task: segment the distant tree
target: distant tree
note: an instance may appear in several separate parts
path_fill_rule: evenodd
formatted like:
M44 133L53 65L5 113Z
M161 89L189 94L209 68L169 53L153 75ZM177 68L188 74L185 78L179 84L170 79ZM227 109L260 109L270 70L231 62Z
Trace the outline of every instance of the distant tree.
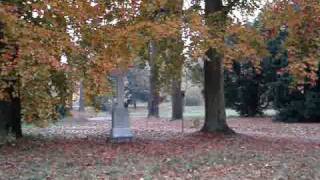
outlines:
M320 117L318 112L316 109L320 108L319 98L320 88L319 80L316 81L314 85L304 85L303 90L291 85L294 81L294 77L287 72L282 71L289 66L288 56L288 52L284 44L285 41L288 34L286 31L282 31L275 39L269 41L268 45L271 56L264 60L265 71L264 72L265 80L269 86L270 92L269 96L272 101L273 107L279 112L275 118L276 120L290 122L317 121ZM317 72L317 78L320 78L318 70Z
M148 108L148 117L159 117L159 111L160 97L160 93L159 68L158 48L155 41L150 41L149 46L149 55L150 75L149 83L150 83L149 89Z
M84 112L85 110L85 88L82 80L80 80L79 89L80 93L79 91L79 110L80 112Z
M264 103L260 100L264 92L264 86L262 77L263 75L255 69L250 62L234 62L233 69L230 71L227 70L225 73L225 88L226 106L234 109L239 112L241 116L252 117L257 115L261 115L264 107Z
M137 66L135 67L130 69L127 76L128 81L127 88L128 93L127 97L129 95L135 100L136 100L147 102L148 101L149 91L149 73L150 73L144 66L142 67Z
M319 114L314 110L319 108L319 99L318 95L319 91L319 50L320 44L319 38L320 32L318 31L320 27L319 18L313 18L319 16L320 2L316 0L306 0L286 1L278 0L268 5L261 17L264 28L269 36L269 39L275 39L269 42L269 50L272 54L268 63L272 65L268 75L272 79L276 79L274 83L270 83L272 90L274 106L279 112L276 119L286 121L314 121L319 119Z

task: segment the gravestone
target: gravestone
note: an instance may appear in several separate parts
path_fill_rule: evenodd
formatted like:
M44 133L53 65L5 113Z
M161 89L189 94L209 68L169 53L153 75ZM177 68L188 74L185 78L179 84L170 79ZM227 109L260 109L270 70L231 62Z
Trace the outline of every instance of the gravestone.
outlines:
M124 81L125 73L123 72L116 72L118 73L114 73L116 77L116 88L117 92L116 101L113 105L112 114L112 121L111 136L112 140L119 141L124 141L131 140L133 136L130 126L129 119L129 113L127 108L125 108L124 99L125 101L125 90Z

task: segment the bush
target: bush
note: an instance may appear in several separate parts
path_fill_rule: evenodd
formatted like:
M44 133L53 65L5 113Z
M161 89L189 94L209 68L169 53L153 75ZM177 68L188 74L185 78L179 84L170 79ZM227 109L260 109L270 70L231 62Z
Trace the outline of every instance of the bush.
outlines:
M312 88L303 93L302 92L298 92L296 91L295 93L289 92L288 94L288 98L289 100L283 104L279 105L278 112L279 110L279 112L275 118L275 120L286 122L320 122L320 110L319 112L320 106L320 92L317 87L316 89Z
M94 105L96 109L98 109L102 111L109 111L111 110L112 102L112 97L106 96L98 96L96 97L95 98Z
M265 107L263 102L261 101L262 97L266 90L263 86L264 86L263 79L262 75L256 71L256 70L250 62L234 62L232 71L226 70L224 75L225 81L225 97L226 107L236 110L241 116L250 117L262 114L262 110L267 107Z
M185 105L188 106L199 106L203 105L203 97L200 89L198 88L190 88L190 90L186 92L185 101Z

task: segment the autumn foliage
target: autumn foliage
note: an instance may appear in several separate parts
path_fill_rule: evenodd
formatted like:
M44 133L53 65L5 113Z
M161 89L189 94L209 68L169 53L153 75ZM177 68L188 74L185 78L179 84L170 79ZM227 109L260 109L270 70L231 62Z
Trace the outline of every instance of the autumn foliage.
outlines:
M183 9L181 1L172 1L162 0L152 1L148 0L140 1L134 0L118 1L114 0L102 1L86 1L76 0L71 2L67 0L56 1L52 0L32 1L16 1L0 2L0 27L1 35L0 46L1 90L8 86L7 78L16 79L18 83L15 87L15 95L21 98L24 120L28 122L33 122L39 125L45 125L53 119L57 118L56 107L60 104L67 104L76 85L82 78L87 89L87 97L91 98L110 91L106 77L115 68L125 69L141 58L141 52L146 50L150 41L160 42L166 39L181 40L181 34L191 43L184 43L185 48L184 57L196 59L204 56L205 51L210 47L217 49L223 55L225 67L231 69L233 61L249 61L258 72L261 70L260 65L262 57L268 56L265 40L274 36L281 30L289 31L287 45L289 52L289 66L281 71L287 71L295 77L295 86L307 83L313 84L317 78L315 73L318 69L319 47L319 28L320 20L317 16L320 10L319 2L315 0L276 1L266 6L261 17L266 34L261 34L258 29L237 22L229 16L224 16L223 13L231 14L234 8L246 9L246 13L252 13L258 2L233 4L231 1L221 12L205 17L198 1L192 1L190 8ZM174 63L164 63L165 69L172 69ZM159 57L165 55L168 48L164 48L164 53L159 53ZM1 99L5 99L7 93L1 92ZM204 23L205 19L214 23ZM62 57L68 60L62 63Z
M268 37L275 37L281 31L288 31L288 36L285 45L288 51L289 66L281 71L286 71L293 75L295 80L294 85L303 88L304 83L314 85L317 79L316 73L318 69L319 59L319 51L320 43L319 39L320 31L320 20L319 16L320 12L320 2L316 0L294 0L290 1L276 1L268 5L263 12L262 20L264 25L270 36Z

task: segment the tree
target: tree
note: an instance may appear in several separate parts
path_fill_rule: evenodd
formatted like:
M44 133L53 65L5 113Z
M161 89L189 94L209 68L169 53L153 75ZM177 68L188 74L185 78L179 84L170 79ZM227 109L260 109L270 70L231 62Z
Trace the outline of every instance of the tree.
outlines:
M320 2L315 0L299 0L285 1L279 0L270 4L266 8L262 16L262 21L265 28L269 33L269 38L273 38L278 35L280 31L286 30L288 34L284 45L288 52L288 66L282 69L282 72L287 72L293 76L293 81L292 85L303 89L305 84L312 85L317 81L318 60L320 56L318 52L319 46L319 32L318 30L320 25L319 18L315 18L319 15Z
M56 79L58 73L65 70L65 66L60 64L60 55L64 52L66 52L72 48L72 44L66 39L67 33L59 33L64 26L54 19L46 18L41 19L40 16L45 17L40 11L37 17L32 16L34 4L23 3L23 1L8 1L0 3L1 35L0 40L2 45L0 48L0 71L1 75L0 82L0 99L10 107L11 112L4 112L10 117L0 120L5 122L5 133L0 136L5 139L9 128L18 137L22 137L21 126L21 120L28 122L32 121L36 124L40 126L57 117L56 107L60 101L64 96L55 96L63 90L68 81L58 82L63 84L62 86L58 85ZM54 32L51 28L55 28ZM1 118L7 117L3 115ZM49 12L47 13L53 15Z
M99 36L104 27L96 26L102 22L101 15L105 13L105 3L100 3L97 7L91 6L91 2L75 1L71 4L70 1L59 1L59 3L52 1L31 1L27 3L20 0L13 0L0 3L1 30L0 65L0 71L1 75L0 84L0 99L7 101L9 97L15 97L8 100L16 104L16 99L20 99L22 116L23 121L27 123L33 123L39 126L45 126L49 123L59 118L58 110L61 105L65 106L73 92L80 73L83 73L83 65L87 66L86 73L90 75L85 79L92 91L87 91L93 94L97 94L105 90L107 84L101 83L105 77L106 73L112 69L111 61L102 63L96 60L103 57L105 52L103 47L108 47L105 43L106 39ZM90 36L90 48L81 48L73 38L78 37L81 33L81 39L87 43ZM86 61L76 58L71 58L79 55L88 54L93 58ZM67 57L67 62L61 63L61 56ZM17 81L14 85L7 79ZM89 24L90 19L96 23ZM74 30L74 33L70 35L70 30ZM8 87L14 90L7 91ZM17 105L16 111L20 110ZM112 54L108 54L112 59ZM22 122L20 118L18 122Z
M314 18L320 15L320 5L319 1L312 0L302 1L298 0L294 1L283 1L279 0L272 3L264 10L261 16L264 28L271 40L268 45L271 55L269 58L270 63L274 67L268 72L274 74L274 82L271 83L274 105L279 112L275 119L288 122L317 121L320 115L314 110L319 108L319 56L319 39L317 38L320 34L319 31L320 25L319 18Z
M191 30L189 36L193 41L188 48L195 54L203 55L203 51L196 51L200 49L210 50L205 54L209 61L205 61L205 74L206 122L203 130L212 132L217 131L224 131L228 130L225 120L223 93L223 66L222 57L226 63L228 59L238 59L239 54L244 54L251 57L252 62L257 59L258 49L263 49L259 42L259 38L252 29L246 28L241 25L232 23L226 15L235 7L247 7L247 3L236 0L222 7L222 1L206 1L206 25L203 24L203 19L199 12L192 9L186 10L182 19L181 1L161 1L145 0L141 2L134 0L116 1L118 0L100 1L62 0L58 2L49 0L33 1L27 3L17 0L6 3L1 3L0 19L4 24L4 44L18 43L18 56L14 62L10 61L13 48L7 48L1 55L1 76L5 76L18 78L19 82L15 91L19 91L23 116L24 121L43 126L57 118L57 106L72 93L76 83L83 77L86 90L86 97L91 100L95 96L100 95L110 90L105 76L115 69L127 70L128 66L132 65L140 52L151 47L152 62L151 66L156 65L164 69L163 61L166 57L160 42L164 42L168 40L181 40L181 30L184 25ZM226 45L225 39L228 34L235 37L231 45ZM61 56L67 56L67 63L61 63ZM6 82L1 82L1 87L7 87ZM180 62L184 60L175 58L174 61ZM63 81L56 80L62 76ZM250 45L243 43L248 41ZM83 58L73 58L78 56ZM253 63L257 68L257 63Z
M210 47L206 54L207 58L204 63L204 86L205 108L205 121L204 125L202 129L203 132L214 132L231 133L233 132L228 126L226 122L225 106L224 91L224 75L223 71L224 69L223 65L224 65L223 61L224 55L219 48ZM217 33L213 35L218 36L219 31L223 33L228 21L227 15L232 9L238 6L241 8L247 8L249 9L255 7L255 2L252 0L252 4L237 0L229 1L227 5L223 6L222 0L205 0L205 7L206 23L208 27L212 32L210 33Z
M171 120L183 119L183 93L181 88L182 84L182 72L184 64L184 57L183 53L184 43L181 35L174 38L167 38L162 40L159 44L159 48L160 52L159 54L161 62L160 75L160 84L163 88L162 89L170 94L171 94L171 99L172 113ZM182 31L184 29L181 27Z
M184 92L182 92L181 87L182 83L181 76L183 75L180 75L180 78L176 79L177 80L172 80L172 95L171 93L172 101L172 114L171 119L174 120L183 119L183 109L184 105L183 102L184 96Z
M252 66L251 62L235 62L231 71L227 70L225 73L225 88L226 106L234 109L239 112L241 116L249 117L253 117L257 115L261 115L263 110L268 103L261 101L265 93L265 85L263 81L263 73L255 71L257 70Z
M148 117L159 117L159 111L160 95L159 76L159 64L157 61L157 47L154 41L150 41L149 46L149 57L150 71L150 75L149 84L150 82L149 91L150 91L148 101Z
M159 23L165 24L168 23L168 28L172 30L173 34L166 34L169 32L163 28L165 27L156 26L151 33L151 37L148 33L146 37L150 38L147 44L148 46L148 63L150 67L150 90L148 106L148 116L160 117L159 116L160 90L161 85L166 83L161 82L161 69L167 65L166 61L170 61L168 53L169 51L167 42L178 39L181 39L181 37L177 36L180 32L182 27L181 24L182 0L172 1L152 1L146 0L142 2L141 13L144 18L140 19L142 23L143 22L150 22L155 25ZM171 23L176 21L176 24ZM164 74L170 74L165 72L164 72ZM172 60L175 61L176 59Z
M127 75L128 81L128 87L127 87L129 95L131 95L131 97L133 100L134 101L139 100L145 102L149 101L148 100L149 92L148 86L149 88L149 71L143 66L145 65L136 65L135 67L131 68Z
M80 82L79 89L80 93L79 91L79 110L80 112L84 112L85 110L85 104L84 89L85 89L83 83L82 79Z
M183 37L182 33L180 33L180 36L178 36L174 39L168 39L167 42L167 48L165 52L167 53L166 55L169 61L168 70L169 72L173 72L171 76L171 87L172 107L172 113L171 118L172 120L183 119L184 103L184 93L182 90L182 75L184 60L185 58L183 53L184 43L182 39ZM181 16L182 19L183 17L182 11L183 5L183 1L179 0L181 1L177 1L173 9L178 12L177 16ZM181 27L181 32L184 31L183 27Z

